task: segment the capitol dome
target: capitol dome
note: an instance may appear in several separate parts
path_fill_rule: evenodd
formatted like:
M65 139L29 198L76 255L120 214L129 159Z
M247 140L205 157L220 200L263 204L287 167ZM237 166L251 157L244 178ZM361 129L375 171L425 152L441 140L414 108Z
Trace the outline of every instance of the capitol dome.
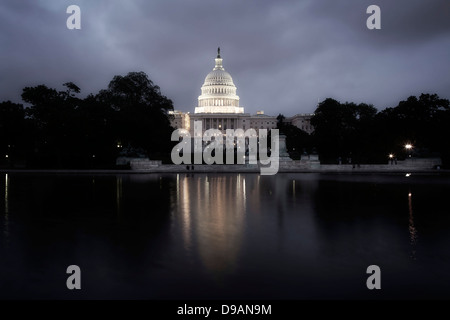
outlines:
M220 85L225 85L234 86L231 75L226 71L222 68L223 69L217 69L217 71L215 67L213 71L212 71L206 76L205 81L203 86Z
M222 62L223 60L220 55L220 47L218 50L218 54L215 60L215 67L206 77L203 85L201 88L201 94L198 98L198 105L195 109L195 113L244 113L243 107L239 107L239 96L236 95L236 87L233 82L231 75L223 68Z

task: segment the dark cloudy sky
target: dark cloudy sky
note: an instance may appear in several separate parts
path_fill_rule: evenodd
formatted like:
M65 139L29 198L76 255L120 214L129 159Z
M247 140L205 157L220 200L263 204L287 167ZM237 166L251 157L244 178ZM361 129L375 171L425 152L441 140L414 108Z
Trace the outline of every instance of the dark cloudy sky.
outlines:
M104 89L114 75L143 70L161 88L161 92L173 100L175 109L193 112L204 78L213 67L217 47L221 46L225 69L232 75L246 112L254 113L262 109L268 114L292 115L296 113L313 112L319 99L332 97L343 102L347 101L371 103L379 109L396 105L398 101L423 92L435 93L445 98L450 98L450 0L369 0L311 0L307 1L244 0L69 0L18 0L0 2L0 101L9 100L20 102L22 87L44 84L61 90L63 82L74 81L82 90L82 96ZM81 7L81 30L68 30L66 8L73 3ZM367 30L367 6L375 4L381 7L381 30Z

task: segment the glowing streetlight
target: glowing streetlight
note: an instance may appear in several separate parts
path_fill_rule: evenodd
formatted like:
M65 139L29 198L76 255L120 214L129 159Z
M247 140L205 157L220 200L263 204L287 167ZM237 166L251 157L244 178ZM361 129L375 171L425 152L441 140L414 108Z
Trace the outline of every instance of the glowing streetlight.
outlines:
M391 153L388 155L389 159L391 165L394 164L394 154Z
M404 145L406 146L404 146L408 153L408 157L411 157L411 151L413 147L412 144L408 143L406 144Z

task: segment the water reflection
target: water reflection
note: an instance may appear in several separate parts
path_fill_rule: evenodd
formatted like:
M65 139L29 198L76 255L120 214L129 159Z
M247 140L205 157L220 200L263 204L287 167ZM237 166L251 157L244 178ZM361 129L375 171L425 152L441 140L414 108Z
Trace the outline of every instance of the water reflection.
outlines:
M450 191L449 179L412 177L406 184L402 176L291 174L279 174L273 177L253 174L204 174L195 172L187 174L74 175L12 174L0 176L0 191L3 195L0 215L0 273L13 275L0 283L0 297L37 298L60 298L61 284L65 282L64 274L51 286L61 266L76 262L85 268L92 288L82 290L85 298L194 299L258 299L373 298L373 293L366 290L364 273L368 264L378 264L385 267L389 283L379 297L450 298L448 272L450 257L448 253L450 216L446 196ZM420 230L420 249L415 260L418 234ZM46 275L40 270L49 270Z
M297 181L285 174L275 177L265 177L241 174L233 175L189 175L177 174L176 179L176 192L172 192L172 232L180 237L184 253L190 262L199 259L206 270L219 278L236 272L237 268L253 253L245 251L248 246L256 245L264 247L264 251L284 252L297 248L304 248L303 253L307 256L314 253L315 248L307 245L316 238L310 197L317 187L316 177L303 177ZM263 234L263 238L256 236Z
M192 239L191 221L190 216L191 218L190 201L190 191L188 185L188 179L185 175L182 179L182 185L180 188L180 184L179 173L177 176L177 203L179 207L179 212L181 213L182 229L184 244L184 248L189 252L191 249L192 243ZM180 198L180 194L182 195Z
M116 176L116 197L117 215L118 219L120 219L122 208L123 189L123 181L122 176Z
M293 180L292 183L292 189L293 197L295 200L295 180Z
M417 242L417 231L414 223L414 219L412 205L412 194L410 191L408 194L408 199L409 219L409 232L410 236L411 252L411 257L414 261L416 258L416 251L415 247Z
M235 271L241 248L244 229L245 204L246 192L245 177L232 175L218 176L199 176L194 179L186 175L177 175L175 215L174 227L180 229L184 248L186 254L192 256L197 254L205 268L216 276L220 276Z
M5 183L4 204L4 214L3 231L3 235L6 243L9 243L10 234L9 225L9 184L10 184L8 175L6 172L5 177Z
M4 195L5 202L5 215L6 217L9 213L8 193L9 191L9 179L8 174L5 174L5 197Z

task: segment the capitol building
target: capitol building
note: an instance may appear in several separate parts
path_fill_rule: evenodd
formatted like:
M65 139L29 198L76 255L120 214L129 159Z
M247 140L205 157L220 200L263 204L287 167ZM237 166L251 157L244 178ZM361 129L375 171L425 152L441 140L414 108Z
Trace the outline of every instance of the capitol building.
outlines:
M262 110L253 115L244 112L244 107L240 105L239 97L237 94L237 89L230 74L223 68L223 60L220 54L220 49L219 47L214 67L212 71L207 75L201 89L201 94L198 98L198 104L195 108L194 113L177 111L171 111L172 118L171 123L172 127L179 129L186 129L193 135L195 121L201 121L203 131L211 128L220 130L224 135L227 129L254 129L258 132L259 129L265 129L269 130L277 127L277 115L266 115ZM310 123L312 114L297 114L293 116L284 118L284 122L289 123L310 134L314 131Z

